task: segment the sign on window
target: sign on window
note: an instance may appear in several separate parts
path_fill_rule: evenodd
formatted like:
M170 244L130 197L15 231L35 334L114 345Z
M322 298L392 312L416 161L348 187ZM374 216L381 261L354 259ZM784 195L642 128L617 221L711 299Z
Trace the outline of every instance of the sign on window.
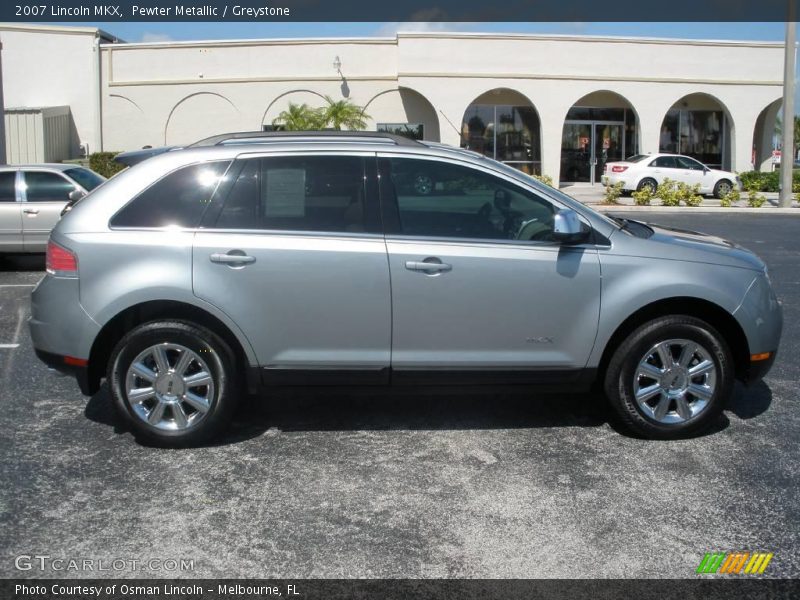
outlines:
M262 201L265 208L265 216L270 217L305 217L305 169L273 169L267 171L266 184L263 188L264 197Z

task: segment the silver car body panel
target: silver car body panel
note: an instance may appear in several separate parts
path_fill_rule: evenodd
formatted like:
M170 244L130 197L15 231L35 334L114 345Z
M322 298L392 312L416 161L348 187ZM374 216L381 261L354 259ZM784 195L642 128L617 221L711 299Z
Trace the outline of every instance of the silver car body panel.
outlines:
M0 202L0 252L23 252L23 247L22 226L21 183L21 173L16 169L1 169L5 172L12 171L15 173L15 196L13 201L5 202Z
M64 216L55 228L53 239L78 254L81 304L95 331L125 309L148 301L171 300L202 308L223 322L239 341L251 366L285 369L458 369L576 369L596 367L613 332L633 313L652 302L681 296L710 301L736 317L752 350L775 351L780 333L780 308L764 287L764 265L754 254L722 241L692 233L657 230L648 240L630 235L607 217L516 170L467 151L439 146L376 148L375 144L332 142L287 143L223 145L180 150L153 157L115 176ZM507 241L426 239L366 234L340 235L287 232L162 229L113 230L108 225L113 214L148 186L176 168L199 162L279 154L336 152L400 156L452 162L482 170L537 192L558 207L574 209L594 233L593 242L575 246ZM86 358L90 349L80 321L47 322L60 332L33 336L60 353ZM210 262L210 254L241 250L256 260L242 269ZM405 266L435 256L452 269L432 275ZM33 295L55 293L57 277L39 287ZM35 308L32 331L44 320ZM53 306L36 297L35 306Z

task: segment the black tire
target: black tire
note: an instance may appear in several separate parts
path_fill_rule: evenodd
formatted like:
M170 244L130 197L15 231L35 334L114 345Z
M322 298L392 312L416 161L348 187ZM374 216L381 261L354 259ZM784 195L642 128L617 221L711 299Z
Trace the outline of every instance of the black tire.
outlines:
M734 383L734 370L730 350L721 335L707 323L697 318L681 315L675 315L657 318L638 327L616 349L609 363L605 377L605 392L613 408L625 427L636 435L652 439L677 439L695 435L707 429L716 421L732 392ZM708 356L714 367L715 384L713 393L703 408L696 414L679 422L666 423L656 420L657 415L646 414L635 398L634 383L641 361L656 344L675 339L688 340L699 345ZM679 420L678 406L674 400L668 400L668 405L673 408L665 417ZM701 399L690 394L692 406ZM685 379L686 385L691 385L693 378ZM648 380L646 376L638 382ZM672 378L673 386L677 378Z
M124 416L136 434L164 446L181 447L198 445L214 437L229 421L238 398L235 355L225 341L208 329L188 322L171 320L151 322L138 326L125 335L113 350L108 365L107 377L114 405L120 415ZM198 372L207 367L212 383L208 387L186 388L186 393L192 389L209 395L206 411L195 410L189 403L181 402L180 412L185 415L190 410L190 415L187 426L173 430L165 429L170 423L161 420L162 427L153 426L141 416L143 405L137 403L138 413L129 399L126 391L128 372L135 359L154 346L168 348L173 357L168 359L169 367L177 367L176 363L184 351L172 349L176 346L190 350L199 360L188 367ZM172 413L176 427L179 421L170 404L161 412ZM165 396L155 395L153 400L146 401L156 404ZM156 391L159 384L157 379L151 386ZM156 366L150 375L157 374L159 370ZM172 391L171 382L168 389Z
M716 183L713 192L714 198L720 199L733 189L733 185L732 182L726 179L722 179Z
M657 188L658 184L656 180L651 178L643 178L639 183L637 187L637 191L641 191L647 187L649 187L654 194Z

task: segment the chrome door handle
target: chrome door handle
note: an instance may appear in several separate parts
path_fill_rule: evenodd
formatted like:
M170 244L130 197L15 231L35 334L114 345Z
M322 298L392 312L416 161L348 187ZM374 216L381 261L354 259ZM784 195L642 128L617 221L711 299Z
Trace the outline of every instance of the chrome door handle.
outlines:
M423 272L431 274L432 273L446 272L452 270L452 265L446 263L436 262L412 261L406 261L405 268L409 270Z
M219 253L210 254L210 261L214 263L233 265L244 265L253 263L257 260L254 257L243 254L237 254L229 253L225 254Z
M31 209L27 208L22 210L26 214L32 215L36 215L40 213L39 209Z

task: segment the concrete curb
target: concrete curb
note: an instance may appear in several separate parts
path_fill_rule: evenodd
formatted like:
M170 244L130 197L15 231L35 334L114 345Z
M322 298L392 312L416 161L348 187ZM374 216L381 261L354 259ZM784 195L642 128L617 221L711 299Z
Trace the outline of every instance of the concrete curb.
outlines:
M764 207L760 208L744 207L689 207L683 206L673 207L651 206L610 205L596 204L585 204L601 212L641 212L648 213L652 212L667 213L690 213L695 214L702 213L707 214L711 213L726 214L756 214L754 213L769 215L790 215L800 217L800 208L784 208Z

